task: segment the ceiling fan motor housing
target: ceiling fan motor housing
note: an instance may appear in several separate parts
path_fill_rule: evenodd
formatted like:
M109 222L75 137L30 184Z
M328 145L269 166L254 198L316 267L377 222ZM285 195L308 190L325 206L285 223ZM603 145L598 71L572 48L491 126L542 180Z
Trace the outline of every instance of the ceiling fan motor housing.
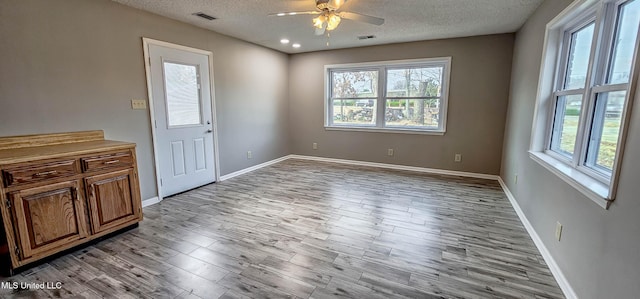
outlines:
M320 10L325 10L334 11L340 8L341 5L347 1L335 0L316 0L316 7Z

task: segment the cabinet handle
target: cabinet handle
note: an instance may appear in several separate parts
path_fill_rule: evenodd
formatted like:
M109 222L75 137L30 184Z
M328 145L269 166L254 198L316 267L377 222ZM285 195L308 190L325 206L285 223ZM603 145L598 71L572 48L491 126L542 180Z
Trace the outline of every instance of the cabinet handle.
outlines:
M78 193L78 189L77 187L73 187L73 195L72 195L73 197L76 201L79 200Z
M114 160L105 162L103 163L106 165L117 163L121 161L118 160Z
M34 176L39 177L43 176L52 175L56 174L57 172L56 170L52 170L50 171L42 172L34 174Z
M90 185L89 188L89 195L92 199L94 196L94 185Z

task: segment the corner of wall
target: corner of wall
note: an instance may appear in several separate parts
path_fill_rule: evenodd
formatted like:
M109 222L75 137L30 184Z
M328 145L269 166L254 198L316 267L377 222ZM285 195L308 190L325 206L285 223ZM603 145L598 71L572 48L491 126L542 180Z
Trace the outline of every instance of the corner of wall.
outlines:
M520 220L544 259L565 296L569 299L576 299L578 298L575 292L561 269L531 224L515 198L505 183L502 177L499 177L498 180L502 188Z

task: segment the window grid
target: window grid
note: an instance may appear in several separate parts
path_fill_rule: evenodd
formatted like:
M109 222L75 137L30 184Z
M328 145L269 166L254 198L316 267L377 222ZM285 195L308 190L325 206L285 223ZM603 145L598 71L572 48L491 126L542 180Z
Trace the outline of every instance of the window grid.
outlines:
M325 105L325 126L329 128L358 129L371 129L385 131L410 131L444 133L446 126L446 112L450 66L450 58L436 58L405 61L395 61L366 64L326 66L328 95ZM415 96L408 91L406 95L400 96L391 95L388 89L388 79L390 71L406 70L410 71L416 69L438 69L440 73L437 82L439 86L437 95ZM368 97L336 97L334 75L343 72L358 72L364 70L377 72L377 95ZM350 122L339 121L345 117L344 110L337 114L335 102L340 101L340 109L345 107L345 101L352 101L348 104L355 106L366 106L361 110L366 112L369 106L371 109L372 123ZM411 113L418 121L422 121L422 125L397 124L407 113ZM353 118L355 109L348 109L350 114L346 118ZM402 106L398 107L391 107L400 102ZM356 112L356 116L360 116L364 112ZM426 119L431 119L430 124L425 123ZM438 121L434 126L433 120ZM411 81L405 83L410 85ZM369 116L367 111L367 120Z
M627 69L629 76L620 83L620 79L615 80L613 72L615 65L622 27L622 16L623 8L640 3L640 0L605 1L599 10L593 9L583 14L583 21L566 27L562 36L560 56L556 73L556 88L553 97L546 153L561 161L608 185L611 180L618 157L625 123L622 117L629 100L629 88L636 54L631 58L631 62ZM567 88L568 77L572 50L572 43L576 41L573 35L593 24L594 28L585 83L583 88ZM559 146L565 122L568 113L567 97L581 97L581 99L574 150L569 152ZM617 132L611 136L608 141L610 148L611 140L615 137L615 155L606 159L600 157L605 130L610 131L617 125ZM637 51L637 29L634 28L633 50ZM622 106L616 105L613 111L609 110L610 103L619 103L622 99Z
M576 46L577 38L573 37L586 30L588 32L591 26L591 31L595 31L596 23L596 16L594 11L577 22L566 27L565 32L562 37L562 48L556 82L557 89L554 93L554 111L552 119L549 143L547 147L552 155L559 159L567 162L575 167L578 163L575 153L580 146L579 140L580 126L583 117L585 93L588 90L587 85L590 81L591 69L591 63L584 72L584 84L573 86L570 83L570 71L572 59L571 55L575 54L575 50L586 49L589 51L585 58L590 62L593 58L593 48L596 41L592 36L588 49L585 45ZM577 123L575 133L571 131L565 132L565 125L572 125L577 115ZM581 97L579 106L574 105L577 97ZM562 142L572 142L563 147ZM567 103L567 97L572 99L570 104ZM573 122L568 118L574 118ZM568 109L567 106L573 106Z

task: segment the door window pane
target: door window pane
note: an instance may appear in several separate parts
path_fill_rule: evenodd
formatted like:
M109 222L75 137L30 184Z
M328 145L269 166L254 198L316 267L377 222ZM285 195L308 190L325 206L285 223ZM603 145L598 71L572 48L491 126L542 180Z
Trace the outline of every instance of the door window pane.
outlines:
M196 66L173 63L168 62L164 62L164 71L166 94L168 123L168 127L192 125L197 125L201 124L201 106L200 95L198 85L198 71Z
M360 98L377 97L378 75L378 71L340 71L336 72L332 72L331 78L332 82L332 98Z
M396 69L387 70L387 97L439 97L441 93L441 86L443 70L443 67L430 67L426 68L418 68Z
M333 100L333 124L340 125L350 125L371 126L376 124L376 99L363 99L361 100Z
M592 23L587 26L571 34L570 45L564 86L566 90L584 88L585 86L593 37L595 24Z
M589 143L587 158L587 166L598 168L607 172L611 172L613 168L618 142L625 99L626 91L617 91L613 92L602 93L597 95L591 133Z
M632 0L619 7L617 28L615 34L613 52L607 82L611 84L628 83L631 69L638 31L638 27L640 23L640 1L636 0Z
M570 95L566 96L560 96L557 101L552 140L551 149L565 155L572 156L574 152L582 103L582 95Z
M440 123L440 99L386 99L385 122L385 126L390 127L419 128L438 128Z

